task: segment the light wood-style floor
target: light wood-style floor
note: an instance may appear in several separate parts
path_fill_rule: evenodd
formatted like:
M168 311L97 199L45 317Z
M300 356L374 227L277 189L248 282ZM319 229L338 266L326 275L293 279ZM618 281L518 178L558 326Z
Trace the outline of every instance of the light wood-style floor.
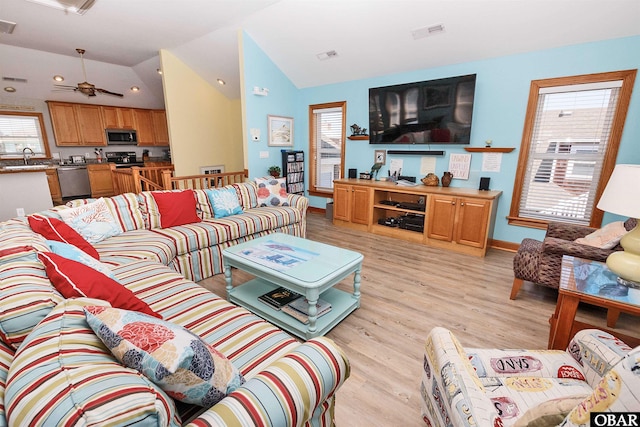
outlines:
M323 215L309 213L307 238L358 251L364 255L361 307L327 334L346 351L352 367L351 376L337 393L336 421L339 426L381 426L398 427L425 426L421 419L419 386L425 336L432 327L441 326L452 329L464 347L511 348L547 348L549 328L548 320L555 308L557 291L525 283L515 301L508 299L513 278L512 265L513 253L491 249L484 258L463 255L357 231L335 227ZM596 307L580 306L578 319L605 328L606 311ZM637 336L640 330L640 318L622 313L617 326L621 332ZM226 296L223 274L199 283L219 295ZM339 288L350 291L352 287L352 276L338 284ZM242 274L234 274L234 278L242 279Z

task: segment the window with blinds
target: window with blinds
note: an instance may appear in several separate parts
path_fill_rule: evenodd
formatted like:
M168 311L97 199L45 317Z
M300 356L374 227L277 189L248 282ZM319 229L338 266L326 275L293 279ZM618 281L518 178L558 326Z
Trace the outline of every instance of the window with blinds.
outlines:
M49 157L49 149L43 124L43 118L41 113L10 112L4 111L0 111L0 157L5 158L10 158L23 157L23 149L30 148L36 156L45 157Z
M309 107L310 115L310 150L311 154L310 167L310 191L329 193L333 193L333 180L343 177L343 168L345 133L346 102L312 105Z
M626 107L621 109L621 96L630 90L623 92L623 85L628 84L623 77L616 79L608 73L591 75L593 82L581 76L574 85L570 78L553 79L547 84L542 81L533 82L527 115L510 219L529 220L538 224L554 221L561 221L584 225L598 226L601 220L601 211L598 218L594 218L596 202L613 167L623 124ZM620 125L620 132L613 131ZM599 81L596 76L603 76Z

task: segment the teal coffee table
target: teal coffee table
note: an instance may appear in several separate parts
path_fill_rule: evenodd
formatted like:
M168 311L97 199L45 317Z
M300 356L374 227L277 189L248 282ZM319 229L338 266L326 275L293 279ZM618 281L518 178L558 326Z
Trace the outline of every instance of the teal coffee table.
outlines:
M244 307L277 326L305 340L325 334L356 309L360 306L360 283L363 256L359 253L325 244L281 233L275 233L223 249L223 255L227 295L229 301ZM309 323L305 324L282 311L272 308L257 299L258 297L281 286L305 296L309 303ZM254 279L234 287L232 281L232 266L254 275ZM353 293L344 292L333 287L350 274L354 275ZM319 298L332 304L332 310L318 318L316 304Z

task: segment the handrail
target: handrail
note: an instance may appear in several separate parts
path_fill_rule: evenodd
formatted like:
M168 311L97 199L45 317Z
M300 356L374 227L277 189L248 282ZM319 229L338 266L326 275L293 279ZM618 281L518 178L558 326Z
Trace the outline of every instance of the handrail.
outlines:
M165 190L188 189L200 189L217 188L236 183L244 182L248 176L248 170L242 170L244 171L229 172L214 174L206 174L177 177L172 176L172 171L162 171L162 177L163 187Z
M119 194L131 192L134 193L139 193L143 191L154 191L163 189L162 178L162 174L165 170L172 174L174 168L173 165L167 166L142 167L134 166L130 168L116 168L115 164L110 164L113 185L115 194Z

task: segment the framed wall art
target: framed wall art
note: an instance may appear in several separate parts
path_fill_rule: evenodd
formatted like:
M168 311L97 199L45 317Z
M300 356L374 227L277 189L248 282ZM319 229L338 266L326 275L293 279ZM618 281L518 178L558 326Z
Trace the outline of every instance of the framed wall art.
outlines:
M374 163L377 163L386 164L386 151L384 150L375 150L374 153Z
M268 115L268 146L293 146L293 118L280 116Z

